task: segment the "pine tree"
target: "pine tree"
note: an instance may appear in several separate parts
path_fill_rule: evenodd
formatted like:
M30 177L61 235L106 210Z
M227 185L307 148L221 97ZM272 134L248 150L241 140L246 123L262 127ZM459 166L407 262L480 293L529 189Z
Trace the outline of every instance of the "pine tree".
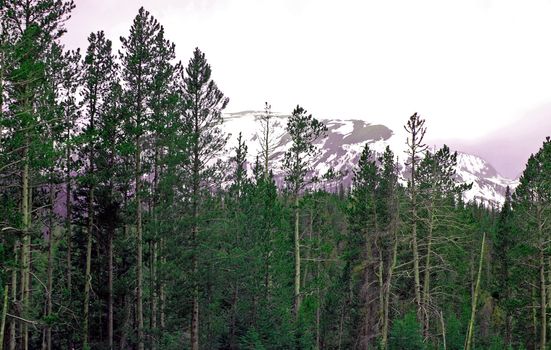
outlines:
M419 246L417 228L418 224L417 183L418 172L417 167L420 159L420 155L426 150L426 146L423 141L426 132L425 121L415 112L409 119L407 123L404 127L409 135L407 141L408 148L407 152L409 159L408 165L411 167L411 173L408 185L410 190L411 230L411 234L413 258L414 290L415 300L418 310L418 316L421 320L421 294Z
M2 17L2 53L9 52L8 58L3 53L2 76L2 101L6 95L9 102L7 109L2 105L2 121L4 137L8 137L4 154L10 158L8 167L2 170L21 174L21 191L19 196L21 241L14 244L14 254L21 267L19 292L17 288L18 277L15 268L12 272L11 289L11 297L13 306L19 302L19 312L13 312L23 317L30 317L30 292L33 282L31 267L31 220L33 213L32 187L38 185L32 181L41 169L50 169L53 158L53 140L46 137L51 133L46 132L54 124L51 100L47 95L53 93L46 84L46 59L51 47L65 31L64 24L74 6L72 1L56 1L46 2L34 0L26 1L5 1L0 4L0 13ZM17 338L21 339L21 349L28 349L30 345L28 323L20 321L19 338L16 327L18 322L13 318L10 323L10 334L9 345L11 349L16 348ZM4 116L4 111L8 111L8 116ZM19 293L20 301L16 300Z
M512 256L512 250L515 243L512 212L511 193L510 186L506 187L505 200L498 217L497 226L493 242L493 259L495 262L495 274L497 278L495 284L495 293L499 304L504 312L505 324L504 334L505 346L512 346L512 319L511 300L512 296L511 289L511 268L514 263Z
M59 217L55 209L58 196L62 191L63 183L66 173L65 168L68 163L65 157L68 142L66 138L66 132L78 116L76 98L76 88L80 82L78 78L78 71L80 60L80 54L78 50L64 52L61 45L53 43L50 47L45 60L45 83L40 96L43 105L42 112L51 121L41 134L51 142L51 148L42 157L45 167L40 173L39 183L45 183L37 188L34 202L38 208L38 219L48 232L46 239L46 252L47 260L45 277L44 292L46 301L42 316L46 321L46 326L43 330L42 347L50 350L54 345L55 335L51 336L53 331L59 332L62 323L58 320L57 312L53 308L53 300L63 294L66 286L64 281L56 272L57 249L55 247L62 242L58 234ZM63 290L57 287L62 283Z
M439 309L435 302L436 296L431 294L431 281L435 269L432 265L433 258L440 259L440 269L447 263L444 252L437 249L444 242L458 235L448 227L461 227L454 211L457 199L461 197L464 191L471 188L470 184L457 185L455 177L457 164L457 152L451 152L448 146L444 146L433 153L426 151L424 158L419 162L418 173L418 204L420 209L418 214L423 223L419 226L423 232L422 240L424 248L422 252L424 259L423 265L421 309L423 316L422 321L424 337L428 338L430 334L430 318L431 310ZM432 312L436 317L438 312Z
M295 318L299 314L302 297L300 290L301 280L301 258L300 235L300 229L299 225L300 219L299 197L302 190L315 179L309 175L311 160L318 150L314 143L324 136L327 131L327 127L321 122L316 119L303 108L297 105L289 119L287 125L286 130L291 138L291 148L285 153L284 158L285 180L294 203L294 253L295 267L294 282L294 308Z
M191 220L192 225L190 238L192 253L192 260L191 258L193 286L191 329L191 350L199 350L199 314L200 290L199 261L200 219L203 196L210 186L209 181L216 169L208 165L223 149L227 140L218 127L222 122L222 112L230 100L225 97L211 78L211 68L202 52L196 47L185 71L186 75L183 80L183 98L185 105L185 112L184 117L189 137L188 154L190 155L189 174L191 182L190 186Z
M83 64L84 76L83 102L87 124L82 135L83 143L82 147L83 153L81 159L85 160L85 173L81 181L86 190L87 203L86 226L86 253L83 313L83 331L82 336L83 348L89 348L89 338L88 334L89 320L90 293L93 278L91 274L93 238L96 226L95 219L96 198L95 193L98 184L97 171L97 153L99 148L98 141L100 132L97 126L98 119L103 118L109 111L106 107L116 72L114 57L111 51L111 41L105 38L104 32L91 33L88 39L89 44Z
M39 57L40 49L38 44L40 29L36 26L30 26L23 34L16 46L15 51L19 64L10 72L10 84L13 88L9 95L17 101L10 106L14 117L9 126L14 129L13 139L15 143L12 149L18 154L21 174L21 193L20 197L21 205L21 247L18 253L21 267L20 276L20 317L29 318L30 301L29 294L31 287L30 267L31 253L30 249L31 241L31 224L32 202L31 196L32 174L39 167L33 155L40 153L45 145L40 137L41 130L45 125L40 123L40 117L38 113L38 106L34 103L38 98L39 91L45 80L44 74L44 64ZM21 348L25 349L29 348L28 324L24 322L20 325ZM13 337L10 342L15 343ZM15 290L15 284L11 287ZM15 328L15 323L11 326Z
M133 162L134 172L134 195L136 246L136 306L138 349L143 350L145 341L144 332L143 287L143 211L145 190L142 177L145 171L143 158L146 153L145 137L149 135L151 130L152 120L150 105L155 96L151 95L156 75L156 70L159 63L157 54L159 49L156 44L165 44L157 41L163 30L158 21L154 18L142 6L134 20L127 38L121 37L122 49L121 55L123 85L125 89L124 96L126 113L128 117L125 129L127 138L133 141L132 145L134 156Z
M276 145L275 144L278 135L274 135L274 131L275 127L274 122L274 116L271 110L271 105L267 102L265 102L264 114L260 115L258 118L260 125L261 130L258 136L259 141L261 149L260 159L263 163L264 173L264 180L267 181L269 176L270 170L270 159Z
M399 234L402 224L400 213L402 189L398 182L398 168L394 155L389 146L387 146L384 153L379 159L380 167L380 177L377 194L380 199L378 211L379 226L382 234L381 241L380 267L379 274L382 281L381 295L380 296L382 312L381 333L381 349L387 349L389 328L392 285L394 281L394 276L398 261L398 252Z
M525 241L530 245L530 261L538 269L537 281L539 288L539 325L540 329L539 336L540 348L545 349L547 345L547 309L548 297L547 293L548 275L548 259L549 239L551 232L550 222L545 219L551 216L551 183L549 175L551 170L551 139L547 138L538 152L530 157L513 197L513 211L520 220L519 230L526 235ZM537 300L532 301L537 305Z
M360 318L361 326L357 341L360 347L366 349L375 346L375 341L378 335L377 325L379 316L382 311L379 307L380 305L379 295L382 287L378 277L380 266L379 258L381 246L377 208L378 204L377 187L380 180L376 157L367 143L362 151L354 174L353 187L350 197L351 202L349 212L350 232L354 236L350 244L356 247L356 257L353 261L353 269L361 269L361 275L359 283L358 293L361 300L359 306L362 310Z

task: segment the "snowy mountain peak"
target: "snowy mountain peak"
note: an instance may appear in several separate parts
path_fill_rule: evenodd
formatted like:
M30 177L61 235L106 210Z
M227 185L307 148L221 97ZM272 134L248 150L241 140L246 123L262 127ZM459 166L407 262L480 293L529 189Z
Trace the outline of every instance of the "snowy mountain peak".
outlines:
M345 174L342 180L346 186L352 182L352 171L357 164L361 151L367 142L377 154L382 154L387 146L391 148L402 165L402 181L406 183L403 164L406 159L406 136L403 131L396 133L385 125L377 124L371 124L363 120L334 118L323 120L328 129L327 137L316 142L320 148L320 155L313 160L312 168L315 175L322 176L331 168ZM474 200L492 206L499 206L504 200L505 190L507 186L514 188L519 182L501 176L487 161L475 155L458 152L457 178L459 182L468 183L473 182L472 189L465 193L465 200L469 201ZM256 156L260 153L259 132L261 128L259 118L265 112L261 111L251 110L225 114L223 128L230 136L230 146L236 146L237 135L241 132L249 150L248 155L249 163L253 164ZM281 167L284 153L290 145L290 137L285 131L288 115L280 113L273 113L273 133L275 139L271 162L276 178L280 183L282 176Z

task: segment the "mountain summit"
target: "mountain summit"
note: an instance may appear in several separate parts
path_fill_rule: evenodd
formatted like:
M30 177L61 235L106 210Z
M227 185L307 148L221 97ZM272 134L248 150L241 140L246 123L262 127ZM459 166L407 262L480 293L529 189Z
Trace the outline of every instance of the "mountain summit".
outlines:
M347 185L351 184L354 169L357 164L361 151L367 142L378 155L383 153L387 145L391 148L398 160L403 183L407 183L406 167L404 164L406 160L406 141L407 135L401 129L397 132L382 124L371 124L365 121L357 119L343 119L336 118L322 120L328 127L327 137L317 141L320 151L319 155L314 159L312 168L315 175L321 177L330 169L345 174L341 182ZM474 200L492 206L499 206L504 200L505 190L507 186L515 188L519 181L507 178L498 173L492 165L478 156L458 151L457 181L461 183L473 183L472 189L466 192L464 196L466 201ZM240 112L225 114L222 129L230 135L230 146L235 145L240 131L249 148L248 156L249 164L254 164L255 158L260 152L260 125L259 116L263 115L264 111L249 110ZM273 121L273 142L274 146L270 160L277 182L282 183L282 172L281 167L284 153L290 146L290 136L284 131L289 115L277 113L272 113Z

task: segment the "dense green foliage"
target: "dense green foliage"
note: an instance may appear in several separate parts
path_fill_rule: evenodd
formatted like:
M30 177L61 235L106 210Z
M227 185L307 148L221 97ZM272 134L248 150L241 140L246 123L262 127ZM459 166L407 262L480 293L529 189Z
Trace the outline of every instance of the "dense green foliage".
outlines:
M332 171L320 178L312 176L311 165L328 128L298 105L293 111L286 129L292 145L275 165L269 104L260 120L262 151L254 165L247 162L248 149L240 134L236 148L227 148L227 136L221 130L222 114L229 101L213 80L214 73L203 52L196 48L187 65L175 61L175 48L156 19L141 7L117 56L102 30L89 35L86 52L66 51L59 42L74 2L59 0L0 0L0 311L0 349L368 349L548 349L551 270L551 139L545 140L540 150L530 158L517 188L508 190L502 209L462 201L469 184L456 183L457 155L446 146L432 152L424 146L425 121L416 113L406 121L409 148L405 172L390 147L378 155L366 144L353 170L353 183L346 187ZM221 154L230 154L229 162L222 162Z

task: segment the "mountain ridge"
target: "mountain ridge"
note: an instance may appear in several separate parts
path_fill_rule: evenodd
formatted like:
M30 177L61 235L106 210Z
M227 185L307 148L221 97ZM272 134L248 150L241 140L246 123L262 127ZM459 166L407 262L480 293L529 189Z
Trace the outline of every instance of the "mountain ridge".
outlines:
M395 131L380 123L372 124L364 120L348 118L319 119L328 127L327 137L318 140L314 143L319 146L320 152L318 156L312 159L312 174L320 177L330 169L344 173L342 181L346 187L352 183L353 172L362 149L367 142L373 151L378 155L382 154L388 145L397 157L400 169L401 181L404 185L407 181L405 174L407 170L404 164L406 159L406 132L401 130ZM506 186L515 188L518 183L518 179L511 179L502 175L486 160L474 154L458 151L458 157L457 172L456 176L459 183L473 183L472 189L464 193L464 200L481 202L487 205L497 207L504 202ZM237 135L240 131L249 149L247 158L249 165L254 163L256 157L260 152L260 148L258 132L260 128L259 116L263 115L265 111L246 110L241 112L225 113L222 129L230 135L229 145L233 147L236 143ZM284 131L288 114L272 112L274 128L273 132L275 144L270 160L277 183L282 184L283 172L281 168L284 153L290 145L290 136Z

